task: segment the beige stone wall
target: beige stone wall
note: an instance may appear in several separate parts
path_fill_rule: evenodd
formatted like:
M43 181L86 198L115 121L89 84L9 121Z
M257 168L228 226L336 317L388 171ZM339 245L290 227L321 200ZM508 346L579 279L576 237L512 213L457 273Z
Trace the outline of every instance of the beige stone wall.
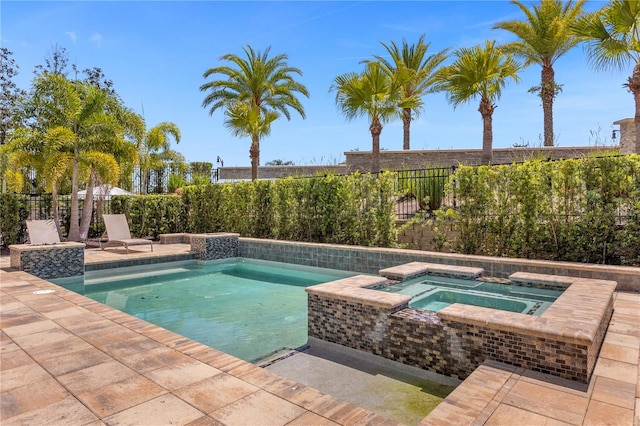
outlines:
M635 123L633 118L627 118L612 123L615 125L619 125L619 132L616 132L620 142L620 147L621 153L626 154L630 154L640 152L636 150L635 131Z
M347 170L345 165L313 165L311 166L265 166L259 167L258 174L259 179L273 179L291 176L314 176L318 174L324 174L328 173L337 174L346 174ZM219 169L220 173L219 178L223 180L238 180L251 179L251 167L225 167Z
M389 170L400 170L419 169L433 167L446 167L463 164L468 165L476 165L481 164L481 149L465 149L463 150L420 150L398 151L381 151L381 168ZM599 152L620 150L618 145L607 147L550 147L528 148L499 148L493 150L493 164L506 164L528 160L536 158L551 159L577 158ZM368 171L371 165L370 152L345 152L348 171Z

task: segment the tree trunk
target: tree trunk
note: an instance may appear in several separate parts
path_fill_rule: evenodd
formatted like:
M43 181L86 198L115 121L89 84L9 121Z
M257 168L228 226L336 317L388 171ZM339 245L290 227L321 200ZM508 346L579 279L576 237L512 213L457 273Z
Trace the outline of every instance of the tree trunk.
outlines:
M59 213L58 197L57 190L57 186L55 181L52 186L52 203L53 217L56 228L60 241L63 239L61 230L60 226Z
M411 108L403 108L402 115L403 113L403 150L410 150L410 126L412 119L412 112Z
M540 95L542 100L544 127L544 146L548 146L550 147L554 146L553 112L553 103L555 95L555 86L554 71L552 65L543 65L541 75L541 84Z
M640 61L634 68L632 76L628 80L628 87L634 96L635 108L634 122L635 128L635 153L640 155Z
M93 193L95 178L95 173L92 168L90 175L87 186L86 192L80 224L80 241L86 241L87 239L93 213Z
M479 109L478 110L481 114L483 122L483 145L481 159L482 164L489 165L492 161L492 142L493 138L492 127L492 115L495 109L495 105L493 105L489 99L483 98L480 103Z
M252 136L252 142L250 147L251 169L252 180L256 180L258 177L258 169L260 160L259 159L260 156L259 139L257 136Z
M380 173L380 135L382 130L382 126L377 116L375 116L372 121L370 126L370 130L372 137L372 158L371 173Z
M74 153L74 160L72 174L72 184L71 201L70 224L68 237L68 241L80 241L79 218L78 186L79 174L79 165L78 154L76 150Z

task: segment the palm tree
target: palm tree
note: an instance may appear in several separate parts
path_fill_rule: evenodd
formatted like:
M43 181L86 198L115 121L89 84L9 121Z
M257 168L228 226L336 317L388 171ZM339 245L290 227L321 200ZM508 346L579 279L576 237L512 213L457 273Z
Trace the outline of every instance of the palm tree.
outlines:
M520 40L504 45L504 49L523 59L525 67L535 63L541 65L541 83L539 87L531 90L539 93L542 101L544 124L544 146L554 146L553 116L553 104L555 97L560 92L560 86L556 84L553 66L556 60L578 44L580 40L571 32L570 27L580 16L583 12L583 6L586 0L569 1L559 0L540 0L539 5L533 5L530 10L522 3L516 0L512 0L513 4L517 5L525 15L525 21L507 21L496 24L494 28L504 29L516 35Z
M376 173L380 171L380 135L383 128L383 124L398 116L398 110L402 108L415 108L417 104L416 98L402 99L401 87L404 81L386 73L380 64L376 62L369 62L362 73L351 72L336 77L329 91L335 91L335 101L338 108L349 121L359 117L368 117L371 122L369 128L372 138L372 159L371 172Z
M424 35L422 35L416 44L411 46L403 39L401 49L392 40L389 45L381 42L391 58L391 62L381 56L373 55L376 59L390 75L397 74L397 77L406 80L402 86L402 100L416 98L414 103L415 107L407 107L402 109L403 131L403 150L410 150L410 126L414 116L418 116L423 107L422 96L433 92L437 69L447 57L448 48L427 56L427 51L431 43L424 43ZM401 76L402 72L406 75Z
M635 141L636 153L640 154L640 3L636 0L613 0L600 10L581 17L571 29L587 43L588 53L588 58L597 70L610 70L617 69L621 70L630 63L634 65L632 74L624 85L630 90L634 97L635 105L635 114L634 118L635 130Z
M143 139L137 141L141 183L141 192L146 194L148 189L150 170L157 169L163 167L166 160L175 157L170 145L170 136L179 144L181 137L180 129L174 123L168 122L162 122L149 130L145 135Z
M225 125L232 130L234 136L251 136L250 154L253 180L257 179L260 153L260 139L269 134L271 122L283 115L290 121L289 107L293 109L305 118L304 108L296 96L299 93L307 97L309 93L306 87L295 80L294 75L303 75L299 69L288 65L288 55L282 54L269 58L270 47L262 53L254 51L249 44L244 50L246 59L233 54L224 55L220 59L231 63L236 66L221 66L208 69L204 74L204 78L219 74L227 78L208 82L199 87L201 91L208 92L202 104L204 108L210 106L209 112L211 116L219 107L226 111Z
M87 239L93 207L93 188L98 181L113 184L117 182L120 169L117 158L135 155L135 146L125 138L141 134L143 123L141 117L124 107L116 96L87 82L78 81L72 82L62 75L55 73L43 73L34 80L33 96L31 101L38 121L37 125L47 134L58 136L50 138L58 155L67 154L71 159L71 203L70 226L68 238L71 241L81 241ZM78 189L80 180L87 181L87 191L81 219L79 211ZM54 154L48 150L49 157Z
M438 74L437 89L446 91L448 100L454 107L469 102L474 99L480 98L479 110L483 121L483 139L482 164L490 164L492 159L493 132L492 127L492 116L496 106L494 102L501 97L502 90L510 79L515 82L519 81L518 72L521 68L520 64L514 60L511 54L506 53L496 46L494 41L486 41L484 46L478 45L472 48L462 48L455 51L453 55L457 58L454 63L441 69Z

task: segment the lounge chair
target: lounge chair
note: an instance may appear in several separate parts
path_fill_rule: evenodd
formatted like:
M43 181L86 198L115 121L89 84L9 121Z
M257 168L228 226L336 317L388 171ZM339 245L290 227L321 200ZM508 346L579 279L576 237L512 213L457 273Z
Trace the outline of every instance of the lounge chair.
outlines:
M56 244L61 242L55 222L51 219L46 220L26 220L27 230L28 228L29 243L32 245Z
M153 253L153 244L150 240L138 238L132 238L125 214L104 214L103 219L106 229L105 233L107 237L107 241L103 244L101 238L100 245L101 249L103 250L108 247L119 246L124 246L127 251L127 255L129 252L129 246L140 245L151 245L151 250Z

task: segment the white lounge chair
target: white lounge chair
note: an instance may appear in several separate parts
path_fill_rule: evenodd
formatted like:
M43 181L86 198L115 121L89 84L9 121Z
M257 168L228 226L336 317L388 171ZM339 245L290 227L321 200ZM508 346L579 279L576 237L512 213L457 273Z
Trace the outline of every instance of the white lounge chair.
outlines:
M61 242L55 222L51 219L46 220L26 220L27 230L28 228L29 243L32 245L56 244Z
M103 219L106 229L105 233L107 237L107 241L103 244L100 240L100 245L102 250L108 247L119 246L124 246L127 251L127 255L129 252L129 246L140 245L151 245L151 250L153 253L153 244L150 240L138 238L132 238L125 214L104 214Z

